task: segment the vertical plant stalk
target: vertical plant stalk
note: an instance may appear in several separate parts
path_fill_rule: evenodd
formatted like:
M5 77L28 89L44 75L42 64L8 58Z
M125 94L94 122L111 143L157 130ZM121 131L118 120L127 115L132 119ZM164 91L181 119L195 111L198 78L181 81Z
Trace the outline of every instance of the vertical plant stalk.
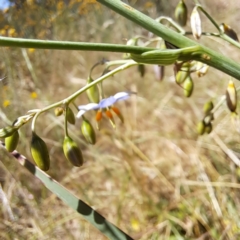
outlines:
M107 220L99 213L93 209L83 201L74 195L59 183L43 171L30 162L27 158L15 150L14 152L10 153L13 157L17 159L19 163L27 169L31 173L41 181L49 190L60 198L63 202L74 210L78 212L82 217L90 223L108 238L114 240L133 240L133 238L128 235ZM5 147L4 143L0 140L0 146Z

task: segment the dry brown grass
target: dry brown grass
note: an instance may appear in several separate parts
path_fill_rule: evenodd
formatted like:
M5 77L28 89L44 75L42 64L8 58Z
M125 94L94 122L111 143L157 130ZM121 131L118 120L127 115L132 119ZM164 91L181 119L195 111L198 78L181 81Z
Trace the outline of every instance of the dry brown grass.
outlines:
M117 120L117 129L113 130L106 119L97 135L97 144L91 147L85 143L80 132L80 120L70 130L71 135L77 140L83 151L85 163L82 168L73 168L65 159L62 152L63 130L63 118L57 118L50 112L40 117L37 123L37 131L46 142L49 148L51 157L51 167L49 174L78 196L96 209L108 219L136 239L239 239L240 226L239 203L240 173L228 153L230 148L235 157L239 156L239 129L231 121L230 114L224 104L216 111L213 132L209 135L198 137L195 124L203 117L202 106L210 98L217 104L225 92L229 77L213 69L203 78L194 77L195 89L193 96L189 99L184 98L182 89L173 82L173 72L171 66L167 68L166 75L163 82L156 81L151 66L148 66L145 77L141 78L135 67L119 74L104 82L105 93L111 95L119 91L130 90L138 92L137 96L132 96L128 101L117 104L126 118L124 126ZM105 237L59 200L2 149L1 150L0 181L8 202L0 204L0 239L105 239ZM1 108L1 127L30 109L40 108L64 98L84 85L90 67L103 56L112 60L120 58L120 54L85 52L38 50L28 54L36 76L36 83L27 66L20 49L1 48L1 71L7 75L9 83L7 90L1 86L1 105L6 98L12 102L7 108ZM143 30L107 10L104 16L93 13L81 19L71 28L56 24L54 39L123 43L123 38L128 38ZM208 9L218 22L226 22L240 32L237 22L237 5L232 4L225 8L225 1L205 1ZM21 139L18 150L31 159L29 145L31 133L29 124L20 130ZM239 51L225 43L216 44L216 39L202 41L237 60L239 59ZM76 104L88 103L85 95L77 99ZM30 96L32 91L37 92L38 97L33 100ZM102 68L95 71L94 77L100 76ZM93 112L86 115L94 122ZM114 21L107 27L106 21ZM209 25L209 21L204 21L205 26Z

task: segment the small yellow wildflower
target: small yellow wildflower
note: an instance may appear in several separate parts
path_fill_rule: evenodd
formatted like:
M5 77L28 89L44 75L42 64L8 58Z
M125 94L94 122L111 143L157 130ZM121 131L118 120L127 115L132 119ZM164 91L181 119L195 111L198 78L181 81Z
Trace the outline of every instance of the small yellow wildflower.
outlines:
M5 108L7 107L11 104L9 100L4 100L3 105L4 109Z
M8 32L8 36L12 37L16 36L16 32L14 28L9 28Z
M134 218L132 218L131 221L131 226L133 230L137 232L138 231L140 230L140 225L138 220Z
M36 92L32 92L31 95L31 97L32 99L36 99L38 96Z
M36 50L33 48L29 48L28 51L30 53L32 53Z

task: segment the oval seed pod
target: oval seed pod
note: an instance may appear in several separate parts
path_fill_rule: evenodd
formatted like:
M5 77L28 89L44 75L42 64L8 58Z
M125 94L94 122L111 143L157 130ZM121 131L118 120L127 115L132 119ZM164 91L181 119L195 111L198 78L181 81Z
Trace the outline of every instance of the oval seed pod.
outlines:
M223 33L224 33L231 38L236 41L239 42L237 34L230 26L223 23L219 26Z
M144 77L145 73L145 66L143 64L139 64L138 66L138 70L140 74L141 77Z
M205 103L203 109L203 113L204 111L205 115L207 115L211 112L214 107L213 102L211 101L209 101Z
M235 112L237 105L237 94L235 86L232 80L230 80L228 84L228 86L226 92L226 99L227 105L229 109L231 112Z
M70 137L66 136L65 136L63 144L63 149L65 156L71 163L73 165L77 167L80 167L83 163L83 159L82 154L80 149L77 145L75 141L73 141Z
M73 112L71 108L69 107L68 106L66 112L67 116L67 120L69 123L74 125L75 123L75 117Z
M94 129L91 124L88 120L84 118L81 126L81 130L83 135L87 142L94 145L96 142L96 137Z
M5 138L5 146L7 150L7 151L12 152L16 149L19 139L19 135L18 131L16 131L10 136Z
M175 13L175 17L177 21L181 26L185 26L187 22L187 18L188 12L187 7L184 1L185 0L180 0L177 6L176 5Z
M64 110L62 107L57 107L57 109L56 107L54 111L55 115L56 116L61 116L63 114Z
M5 138L10 136L18 129L15 127L11 126L7 126L7 127L0 129L0 138Z
M35 163L41 170L46 171L49 169L50 165L50 160L48 150L46 145L44 141L34 132L32 133L31 148L31 153Z
M186 97L190 97L192 94L194 87L194 85L191 77L189 75L184 82L183 86L184 90L184 94Z
M205 128L206 126L204 121L200 121L199 123L198 121L197 127L197 131L199 135L203 135L205 131Z
M197 39L200 39L202 33L201 26L201 21L200 16L197 9L199 7L195 6L191 14L190 20L192 32L194 37Z
M99 101L99 91L97 85L95 85L86 90L87 95L90 102L94 103L98 103ZM87 80L87 84L89 84L93 82L93 79L89 76Z
M212 125L213 124L209 123L205 126L205 133L210 134L212 130Z

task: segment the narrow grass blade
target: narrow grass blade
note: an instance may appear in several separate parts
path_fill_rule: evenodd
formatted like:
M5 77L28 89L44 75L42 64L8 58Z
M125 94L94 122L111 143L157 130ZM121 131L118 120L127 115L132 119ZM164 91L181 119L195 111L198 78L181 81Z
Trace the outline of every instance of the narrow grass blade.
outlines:
M76 211L96 228L106 236L110 239L115 240L132 240L132 238L107 220L100 214L80 199L74 195L64 187L48 175L33 164L24 156L15 150L14 152L10 153L13 157L17 159L19 163L23 166L36 177L43 182L43 183L51 192L55 194L64 202L70 207ZM5 147L3 142L0 140L0 146Z

